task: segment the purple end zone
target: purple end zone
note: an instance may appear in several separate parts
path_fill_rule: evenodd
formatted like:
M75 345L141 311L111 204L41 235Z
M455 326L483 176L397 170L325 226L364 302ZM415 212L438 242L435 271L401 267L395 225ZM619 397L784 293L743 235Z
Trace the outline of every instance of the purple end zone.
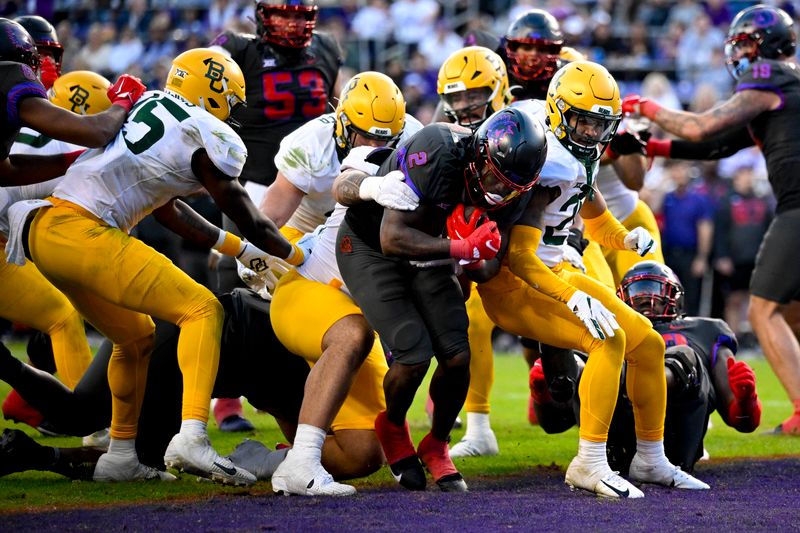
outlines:
M604 500L582 492L571 493L563 483L563 471L555 468L538 468L510 478L468 480L472 492L467 494L444 494L429 486L428 492L412 493L399 488L362 489L355 498L335 499L272 496L226 496L195 503L155 504L132 507L7 515L0 517L4 531L61 531L70 530L119 531L232 531L277 530L300 531L431 531L515 529L609 531L645 530L650 531L699 529L795 531L800 523L800 459L773 460L701 465L695 474L713 487L711 491L687 491L646 485L644 499L621 501Z

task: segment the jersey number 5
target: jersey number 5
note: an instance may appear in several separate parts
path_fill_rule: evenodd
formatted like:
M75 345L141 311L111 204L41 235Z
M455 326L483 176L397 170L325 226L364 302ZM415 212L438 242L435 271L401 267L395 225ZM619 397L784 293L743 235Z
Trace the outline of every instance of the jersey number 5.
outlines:
M316 70L304 70L299 72L273 72L265 73L262 78L263 96L266 101L264 112L265 117L269 120L288 120L293 118L310 119L326 113L327 94L321 74Z
M189 113L180 107L180 105L166 98L158 98L156 99L149 99L140 106L136 106L128 120L133 123L140 124L147 127L147 132L140 136L135 134L142 130L139 126L127 126L123 131L123 137L129 150L137 156L151 147L163 137L165 130L163 119L157 115L162 115L164 119L169 115L179 122L190 118ZM133 142L130 137L139 138Z

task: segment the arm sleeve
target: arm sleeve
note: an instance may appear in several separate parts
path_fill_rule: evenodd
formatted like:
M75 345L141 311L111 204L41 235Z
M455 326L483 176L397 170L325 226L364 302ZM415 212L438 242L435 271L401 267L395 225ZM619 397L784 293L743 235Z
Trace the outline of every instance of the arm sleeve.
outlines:
M670 154L670 158L676 159L695 160L715 160L728 157L743 149L754 145L755 144L746 127L720 135L707 141L695 142L676 140L672 140Z
M583 218L586 231L590 238L606 248L621 250L625 250L624 239L629 232L611 213L607 208L600 216L588 219Z
M566 303L578 289L564 281L542 262L535 253L542 236L541 230L530 226L517 225L512 227L507 255L509 262L509 266L512 272L532 287L556 300Z

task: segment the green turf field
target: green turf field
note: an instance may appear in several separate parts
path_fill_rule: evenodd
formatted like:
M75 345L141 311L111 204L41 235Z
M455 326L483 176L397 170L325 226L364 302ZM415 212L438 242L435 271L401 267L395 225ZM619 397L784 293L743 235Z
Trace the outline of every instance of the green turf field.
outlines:
M546 435L542 430L527 423L527 368L521 356L506 355L496 357L496 380L493 395L492 424L497 435L501 452L497 457L460 459L455 461L467 480L471 477L508 475L539 465L556 465L565 467L577 449L577 429L558 435ZM0 512L31 510L51 510L57 508L196 498L224 493L254 493L270 491L270 485L264 481L249 489L229 488L205 482L197 482L193 476L184 476L175 483L142 483L100 484L89 482L73 482L55 474L28 472L0 478ZM780 385L764 360L759 358L750 361L757 373L759 394L764 407L762 426L755 434L741 434L726 426L715 413L705 442L713 461L737 457L799 454L800 441L795 437L761 435L765 429L772 428L790 414L790 405ZM270 416L256 413L247 405L247 416L257 425L257 431L247 437L260 440L271 447L284 440ZM424 398L421 392L409 416L415 442L427 432L427 419L423 409ZM229 453L245 435L220 433L212 421L209 433L213 444L222 453ZM385 468L372 476L354 483L358 488L395 483ZM30 430L40 442L56 446L80 446L79 438L45 438ZM8 387L0 381L0 397L5 397ZM6 421L0 421L0 427L22 427ZM461 438L464 430L456 430L453 435L454 442ZM16 353L21 352L21 346L14 346Z

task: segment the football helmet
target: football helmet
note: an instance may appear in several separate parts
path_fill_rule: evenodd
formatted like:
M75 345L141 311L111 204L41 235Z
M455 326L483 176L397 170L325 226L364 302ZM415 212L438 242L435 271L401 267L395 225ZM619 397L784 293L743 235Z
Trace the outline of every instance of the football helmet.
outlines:
M531 9L521 15L510 24L505 36L505 49L509 64L510 71L517 80L528 81L550 79L559 67L559 56L564 39L558 22L555 17L541 9ZM520 51L521 47L526 45L535 48L535 53Z
M777 59L781 57L790 57L794 55L796 48L796 36L792 18L780 8L759 4L740 11L733 20L729 29L725 45L726 64L729 71L735 79L739 78L753 62L759 59Z
M675 273L667 266L654 261L643 261L630 268L621 281L618 291L618 297L635 310L653 321L669 321L684 315L684 288Z
M616 81L603 66L589 61L573 61L558 70L549 84L546 100L546 108L549 127L562 144L579 160L589 165L599 159L608 144L611 140L622 118L620 93Z
M27 65L37 73L40 65L40 58L34 41L30 34L17 22L4 18L0 18L0 60L21 63Z
M500 56L487 48L471 46L459 50L450 55L440 68L437 81L437 90L443 105L444 112L449 119L463 126L476 128L491 114L507 106L510 102L509 84L505 66Z
M61 75L61 66L64 50L58 39L55 29L52 24L42 17L38 16L22 16L16 18L15 21L22 25L31 36L35 43L39 54L42 58L49 53L52 57L55 65L57 74Z
M356 75L347 82L340 96L335 112L335 141L340 148L349 151L353 146L353 133L368 139L391 143L398 139L402 132L405 121L405 100L400 90L389 76L377 72L367 71Z
M226 121L237 107L246 103L244 76L239 66L228 56L207 48L195 48L182 53L174 59L168 75L165 90L176 94L207 111L222 121Z
M112 105L106 93L111 84L109 80L100 75L90 71L73 71L59 77L48 91L48 98L55 105L81 115L91 115L104 111Z
M527 113L517 108L510 107L496 112L487 119L474 134L472 144L474 151L465 171L465 178L467 191L473 203L479 207L490 210L507 205L520 195L529 190L536 184L547 154L547 142L544 127Z
M301 49L309 46L312 39L312 33L315 27L319 9L313 0L270 0L266 1L258 1L256 5L256 20L257 32L263 42L286 48ZM274 20L272 15L280 15L282 20ZM291 22L287 22L286 18L291 18Z

